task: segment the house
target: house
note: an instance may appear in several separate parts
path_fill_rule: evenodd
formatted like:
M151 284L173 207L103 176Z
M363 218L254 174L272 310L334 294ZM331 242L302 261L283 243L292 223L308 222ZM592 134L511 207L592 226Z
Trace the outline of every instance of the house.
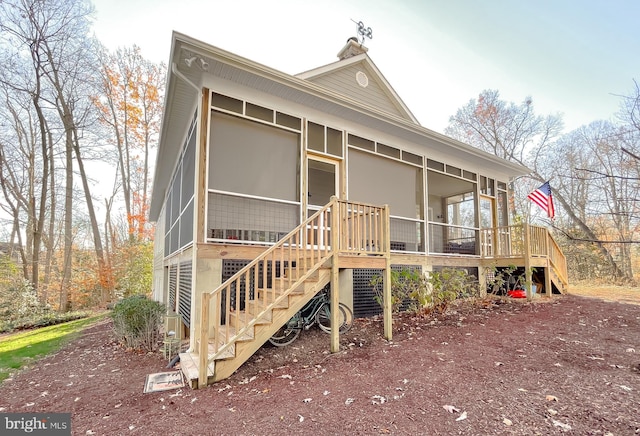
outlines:
M566 287L566 266L562 254L545 228L510 226L508 213L509 181L529 172L527 168L501 159L421 126L355 38L349 39L334 63L293 76L174 32L151 205L149 218L156 223L154 266L154 296L180 316L191 348L181 355L183 372L199 387L229 376L318 291L330 283L332 302L344 302L360 317L380 312L368 282L379 273L388 278L390 269L408 267L427 271L446 266L467 269L483 281L487 271L496 266L517 265L529 271L535 266L546 293ZM390 309L385 305L385 336L391 338ZM331 338L332 351L338 348L337 331Z

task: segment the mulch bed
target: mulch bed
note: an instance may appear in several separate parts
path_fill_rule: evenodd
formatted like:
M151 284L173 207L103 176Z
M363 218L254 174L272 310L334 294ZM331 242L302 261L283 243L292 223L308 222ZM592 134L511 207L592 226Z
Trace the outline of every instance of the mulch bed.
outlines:
M73 434L119 435L128 434L196 435L225 434L442 434L570 434L619 435L640 434L640 306L565 295L549 301L496 303L456 306L446 313L417 318L402 314L394 322L394 341L382 340L382 319L359 319L341 341L341 353L328 354L329 336L315 329L303 333L297 341L285 348L264 347L230 378L202 390L181 389L143 394L146 375L166 371L166 362L159 353L141 354L125 350L113 341L109 320L87 329L82 336L59 352L40 361L0 385L0 412L72 412Z

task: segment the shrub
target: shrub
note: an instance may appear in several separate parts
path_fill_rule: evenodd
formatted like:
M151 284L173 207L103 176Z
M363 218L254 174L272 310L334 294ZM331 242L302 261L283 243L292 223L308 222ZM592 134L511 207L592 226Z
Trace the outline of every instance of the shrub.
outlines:
M50 311L36 315L20 318L0 320L0 333L44 327L63 323L89 317L91 313L87 311L78 311L61 313Z
M450 268L445 268L440 271L431 271L427 280L431 288L431 309L441 312L445 312L448 308L449 304L458 298L465 298L473 296L477 293L476 279L465 270Z
M116 336L125 346L146 351L154 351L158 349L160 338L160 329L166 310L165 306L142 295L136 295L124 299L117 303L113 309L112 316L114 323L114 328Z
M402 310L407 310L416 312L429 303L429 296L430 292L425 278L419 270L403 269L399 271L395 270L391 270L390 274L391 278L391 302L392 312L396 313ZM383 291L383 275L378 275L373 278L370 283L372 285L375 295L374 299L382 307L384 306Z
M391 270L391 306L394 313L404 310L427 313L433 310L444 312L452 301L460 297L468 297L476 294L476 279L464 270L446 268L440 271L432 271L426 276L417 270L403 269L399 271ZM379 275L370 280L375 293L375 300L383 307L383 276Z

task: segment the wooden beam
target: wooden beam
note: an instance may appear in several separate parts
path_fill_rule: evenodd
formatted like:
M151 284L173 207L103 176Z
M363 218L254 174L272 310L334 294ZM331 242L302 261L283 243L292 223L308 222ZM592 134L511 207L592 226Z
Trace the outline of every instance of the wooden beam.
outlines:
M384 206L383 238L385 246L385 257L386 263L384 271L383 305L384 331L384 337L388 340L392 340L392 327L393 321L392 314L391 291L391 265L390 242L390 210L388 205Z
M525 253L524 257L525 277L525 289L528 302L531 301L533 297L531 283L532 285L531 255L530 238L530 227L528 223L524 223L524 249Z
M199 366L198 387L203 388L207 386L208 378L208 356L209 322L210 318L209 314L210 302L210 298L211 294L202 294L202 317L200 325L200 334L198 351L199 355Z
M344 255L337 255L337 260L339 268L348 268L355 269L359 268L382 269L385 267L387 262L385 256L370 256L362 255L364 256Z
M550 298L552 297L552 283L551 276L552 270L551 263L547 258L547 265L544 272L545 280L545 284L544 282L546 296Z
M334 195L331 199L333 203L331 214L331 247L333 254L331 257L331 299L330 303L331 313L331 340L330 351L333 353L339 352L340 348L339 343L339 327L340 329L339 306L340 297L339 288L339 275L338 256L337 256L339 240L339 210L341 206Z

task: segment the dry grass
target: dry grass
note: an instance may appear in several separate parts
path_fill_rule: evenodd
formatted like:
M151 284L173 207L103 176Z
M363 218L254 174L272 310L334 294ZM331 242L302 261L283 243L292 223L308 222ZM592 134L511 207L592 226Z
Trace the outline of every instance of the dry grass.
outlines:
M596 285L572 284L569 288L569 293L573 295L596 298L607 301L611 301L634 304L640 304L640 288L634 287L628 287L612 285Z

